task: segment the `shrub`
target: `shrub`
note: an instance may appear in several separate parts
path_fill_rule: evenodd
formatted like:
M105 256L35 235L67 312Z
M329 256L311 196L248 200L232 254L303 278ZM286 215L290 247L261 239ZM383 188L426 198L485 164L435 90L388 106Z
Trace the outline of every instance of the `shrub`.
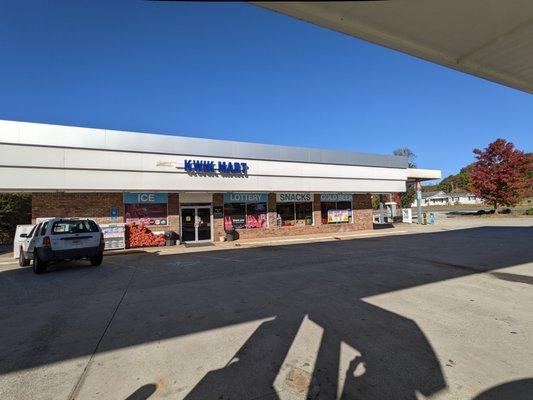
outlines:
M20 224L27 224L31 223L31 194L20 194L6 193L4 194L0 194L0 244L5 243L11 243L16 229L16 226Z
M528 215L533 215L533 208L529 208L531 209L526 210L525 214Z

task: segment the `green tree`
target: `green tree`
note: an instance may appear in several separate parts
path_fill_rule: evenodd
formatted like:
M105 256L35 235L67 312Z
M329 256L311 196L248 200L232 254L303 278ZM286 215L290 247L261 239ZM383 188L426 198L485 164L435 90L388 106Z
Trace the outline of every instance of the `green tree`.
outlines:
M0 194L0 243L12 243L15 231L17 225L22 224L27 224L31 223L31 195L27 194L16 194L7 193L3 194Z
M438 190L441 190L448 193L458 190L470 191L470 179L471 171L473 164L471 164L461 169L459 173L454 175L450 175L442 180L438 186Z

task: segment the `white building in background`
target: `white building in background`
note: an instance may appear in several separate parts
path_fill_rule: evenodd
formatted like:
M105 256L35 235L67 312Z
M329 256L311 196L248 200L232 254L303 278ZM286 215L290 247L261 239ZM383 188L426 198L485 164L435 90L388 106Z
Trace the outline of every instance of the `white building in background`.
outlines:
M482 204L484 203L483 199L480 198L469 192L464 192L460 193L453 193L449 195L450 203L451 204L471 205L476 204Z
M471 193L467 192L454 192L449 194L443 191L436 192L423 192L421 206L434 206L457 205L474 205L483 204L483 200ZM411 205L411 207L416 207L416 199Z

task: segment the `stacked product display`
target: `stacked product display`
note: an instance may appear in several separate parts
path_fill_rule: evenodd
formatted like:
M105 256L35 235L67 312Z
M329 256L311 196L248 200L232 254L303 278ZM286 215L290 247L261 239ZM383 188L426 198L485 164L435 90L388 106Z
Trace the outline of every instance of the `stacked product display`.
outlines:
M126 247L129 248L148 247L161 246L165 246L165 242L166 242L164 234L155 234L151 231L143 224L136 224L134 223L126 225Z

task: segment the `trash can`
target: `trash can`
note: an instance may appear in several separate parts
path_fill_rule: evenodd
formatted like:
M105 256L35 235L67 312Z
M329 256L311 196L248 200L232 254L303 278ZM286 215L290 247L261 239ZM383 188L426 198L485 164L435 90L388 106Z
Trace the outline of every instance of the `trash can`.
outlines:
M166 246L175 246L178 236L176 232L172 231L165 231L164 235L165 237L166 242Z
M229 241L233 241L238 239L238 232L233 228L230 230L226 231L226 240Z

